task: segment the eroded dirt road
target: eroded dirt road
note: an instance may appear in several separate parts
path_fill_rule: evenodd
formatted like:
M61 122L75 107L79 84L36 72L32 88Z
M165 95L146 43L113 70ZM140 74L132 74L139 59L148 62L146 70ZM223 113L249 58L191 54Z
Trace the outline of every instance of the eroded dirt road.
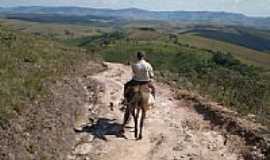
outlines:
M135 141L133 134L133 122L131 119L125 134L127 139L117 136L123 117L123 113L119 104L122 99L123 85L129 78L131 74L129 67L120 64L106 63L108 66L108 70L88 78L94 79L98 84L99 91L96 104L86 104L81 116L82 118L77 122L76 127L82 126L82 132L78 132L76 141L78 142L73 148L73 152L67 158L71 160L237 160L242 159L239 149L240 144L235 142L228 142L222 134L216 131L210 129L210 123L204 120L202 116L193 110L186 101L174 99L174 92L165 84L156 83L157 92L157 101L156 106L147 113L142 141ZM90 97L92 93L87 93ZM113 107L109 104L113 102Z

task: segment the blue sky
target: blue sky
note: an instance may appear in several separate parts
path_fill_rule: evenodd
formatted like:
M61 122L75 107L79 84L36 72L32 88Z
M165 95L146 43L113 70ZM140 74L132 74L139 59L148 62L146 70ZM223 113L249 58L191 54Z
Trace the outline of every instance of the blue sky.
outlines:
M270 0L0 0L0 6L10 6L8 7L15 6L34 6L32 5L39 6L79 6L83 7L104 8L111 8L116 9L133 7L151 10L175 10L198 11L222 11L242 13L247 15L254 16L266 16L270 17Z

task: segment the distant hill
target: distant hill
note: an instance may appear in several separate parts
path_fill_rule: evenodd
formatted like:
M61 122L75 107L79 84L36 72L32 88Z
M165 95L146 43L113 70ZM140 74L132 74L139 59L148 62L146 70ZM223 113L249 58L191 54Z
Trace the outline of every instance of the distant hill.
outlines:
M117 19L117 18L105 16L86 15L84 16L73 15L55 14L45 14L37 13L39 14L33 13L35 14L27 13L20 13L22 14L17 13L15 14L6 14L5 17L7 19L15 19L19 20L35 22L50 23L54 23L73 24L86 24L93 23L98 24L99 22L102 23L115 23L120 20Z
M118 10L106 9L84 8L80 7L45 7L35 6L33 7L27 7L5 8L0 8L0 14L22 14L20 13L29 14L61 14L77 16L84 16L88 15L106 17L114 17L131 20L150 20L169 21L180 22L203 23L213 23L229 25L233 25L250 26L260 28L266 28L270 29L270 18L254 17L249 17L242 14L222 12L216 12L198 11L192 12L194 11L150 11L134 8L122 9Z
M190 27L190 29L186 31L181 33L182 34L193 34L197 36L204 37L206 38L238 45L247 48L259 51L266 52L270 51L270 32L266 30L258 30L251 28L240 27L228 26L223 27L205 26L193 26L195 27Z

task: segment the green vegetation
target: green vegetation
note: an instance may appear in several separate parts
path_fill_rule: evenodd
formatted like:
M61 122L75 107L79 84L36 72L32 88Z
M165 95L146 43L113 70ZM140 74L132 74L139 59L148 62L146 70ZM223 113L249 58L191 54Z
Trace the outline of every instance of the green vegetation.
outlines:
M161 40L142 41L130 40L126 34L119 36L119 33L113 33L109 35L99 36L103 41L105 37L111 37L102 45L103 49L97 51L107 61L126 63L134 61L134 53L139 50L143 50L147 52L147 57L157 71L157 79L168 83L175 84L179 87L191 90L197 90L203 95L208 95L217 101L222 103L226 106L229 106L243 115L251 113L258 115L258 120L267 124L270 119L269 115L270 111L269 104L270 106L270 80L269 75L265 69L242 63L242 62L234 57L233 54L226 52L214 51L207 49L202 49L177 43L173 40L166 39ZM91 44L95 42L100 42L96 36L93 41L88 41L88 43L81 43L81 47L89 48L93 49ZM113 39L113 35L118 35Z
M251 113L258 115L258 120L266 124L270 122L270 55L267 50L269 46L261 46L257 43L253 45L252 40L248 39L248 46L233 42L230 35L236 31L243 33L243 29L233 28L214 28L215 33L222 29L222 33L218 34L205 35L192 32L181 33L191 26L180 26L157 23L139 22L143 24L136 25L136 22L125 23L122 28L118 23L108 27L103 27L91 26L90 32L86 26L55 24L43 24L30 22L5 21L5 24L13 26L11 30L20 30L34 34L34 36L27 34L8 31L2 28L0 34L1 41L0 48L1 53L0 72L1 76L0 80L1 86L0 95L6 98L1 99L1 113L9 112L17 108L21 108L25 102L32 101L47 90L42 84L44 80L54 77L68 70L69 66L77 64L80 58L84 59L86 57L84 51L75 47L81 47L87 49L89 53L94 53L107 61L119 62L127 64L135 59L134 53L139 50L144 50L147 54L148 59L153 65L156 71L157 80L166 82L184 89L195 90L199 92L203 95L208 95L213 99L245 115ZM262 38L264 42L268 40L265 36L268 32L254 29L249 31L251 37ZM76 48L70 48L58 43L48 41L47 38L58 40ZM267 51L263 52L257 50L249 49L253 47L262 47L259 49ZM211 36L220 36L226 34L225 39L221 37L208 37ZM48 36L51 31L54 35Z
M241 61L245 63L259 66L270 69L270 54L251 49L241 46L234 44L229 43L222 41L202 37L193 33L189 33L185 34L182 34L177 37L177 41L182 44L191 46L196 47L199 49L206 49L216 51L230 52L231 53L237 58L241 60Z
M223 27L217 28L210 28L208 29L207 27L194 29L187 32L185 33L192 33L201 37L205 37L206 38L224 42L228 43L233 44L247 48L263 52L265 51L269 51L270 49L269 42L270 44L269 31L265 30L258 30L250 28L240 27L229 27L229 26L226 28L221 28Z
M117 32L109 33L105 33L100 35L92 36L84 36L80 38L76 38L68 40L65 41L66 44L80 47L84 47L90 49L102 49L104 45L105 46L108 45L111 43L113 43L119 40L124 39L126 38L126 34L124 32L116 31Z
M82 49L74 48L69 48L55 42L39 37L28 34L17 32L11 32L4 27L0 27L0 98L0 124L15 113L19 114L28 105L40 98L47 96L47 87L44 82L49 79L53 79L58 77L64 73L69 72L72 67L78 64L88 56L85 53Z

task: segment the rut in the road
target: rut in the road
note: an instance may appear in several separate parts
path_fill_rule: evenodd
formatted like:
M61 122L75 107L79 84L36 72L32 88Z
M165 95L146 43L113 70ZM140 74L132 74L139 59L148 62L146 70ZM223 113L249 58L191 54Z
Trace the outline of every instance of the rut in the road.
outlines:
M134 138L133 130L133 122L129 124L125 134L127 139L117 136L123 116L120 103L123 91L123 84L131 77L131 72L128 66L117 64L107 63L109 69L88 79L93 79L97 82L99 90L96 104L86 104L84 114L80 116L85 118L78 118L85 120L80 120L77 125L83 125L83 131L77 134L77 145L75 145L73 151L68 157L71 160L82 160L86 159L101 160L178 160L236 160L243 159L240 152L243 145L241 139L236 136L228 142L222 134L211 129L209 122L204 120L202 116L195 112L190 105L184 101L174 99L174 93L169 86L160 83L156 83L157 92L157 102L155 107L151 110L147 112L142 140L137 142ZM90 119L90 123L84 119ZM89 108L91 112L86 112Z

